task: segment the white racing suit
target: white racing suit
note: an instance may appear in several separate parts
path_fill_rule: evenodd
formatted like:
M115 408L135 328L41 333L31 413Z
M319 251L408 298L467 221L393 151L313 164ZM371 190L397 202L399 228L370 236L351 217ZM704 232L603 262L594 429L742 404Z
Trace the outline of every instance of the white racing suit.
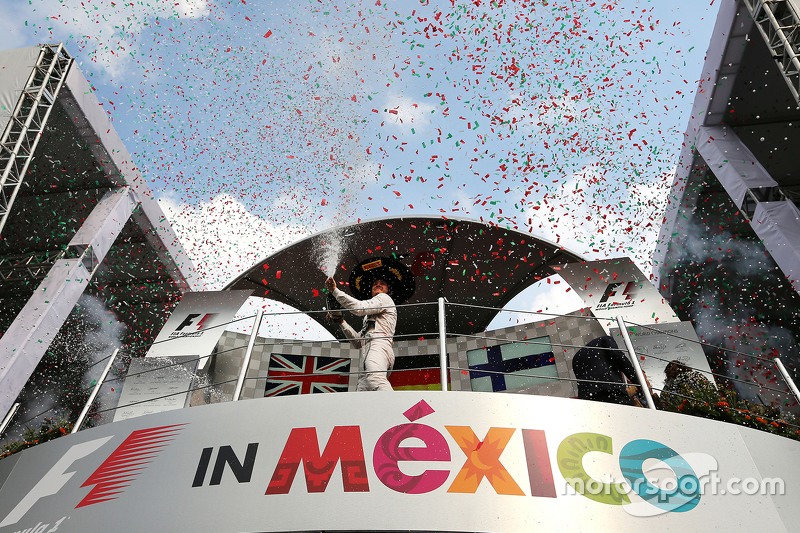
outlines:
M393 340L397 319L397 314L394 302L388 294L381 293L368 300L357 300L337 288L331 293L343 307L358 316L364 316L364 326L361 332L357 332L346 322L342 322L340 326L344 334L353 344L361 349L361 360L359 366L362 372L358 382L357 391L389 391L393 390L387 378L388 371L392 368L394 363Z

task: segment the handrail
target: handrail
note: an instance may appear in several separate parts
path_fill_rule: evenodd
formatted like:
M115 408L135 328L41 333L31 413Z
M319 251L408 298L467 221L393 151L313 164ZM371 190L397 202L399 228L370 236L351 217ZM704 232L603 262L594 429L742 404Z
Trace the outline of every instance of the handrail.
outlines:
M634 367L638 382L640 383L642 392L645 398L647 408L655 410L656 408L653 398L650 393L650 387L646 386L647 382L640 364L637 353L635 351L628 333L626 325L622 316L618 316L617 319L619 329L630 356L630 360Z
M157 397L95 411L95 415L107 412L173 396L205 389L237 381L235 379L230 379L190 388L186 390L168 394ZM555 381L561 381L574 383L585 382L615 385L619 385L619 382L613 382L589 380L556 376L543 376L535 374L517 373L515 375L521 377L532 377ZM509 375L505 372L488 370L478 370L456 366L448 366L446 370L453 370L461 372L501 375ZM393 370L393 373L408 372L436 367L419 367L421 368L399 369ZM31 417L19 423L24 424L54 409L50 408ZM672 394L695 401L701 401L696 398L671 391L669 394ZM330 372L335 375L357 375L362 372ZM246 380L264 380L270 378L263 376L261 377L247 377ZM315 374L296 374L295 377L309 377ZM663 389L652 387L656 390L663 391ZM107 379L104 385L112 381ZM800 426L796 426L786 423L791 426L800 428Z
M450 334L446 333L446 328L441 316L440 317L440 326L439 330L440 346L440 369L442 385L442 389L445 389L448 379L447 373L446 338L449 337L474 338L483 339L489 341L502 341L505 343L511 343L548 345L549 347L574 348L579 349L585 347L578 345L570 345L562 343L545 343L527 339L523 340L509 339L502 337L483 335L470 335ZM767 386L757 382L753 383L733 377L707 371L703 369L696 369L687 365L688 368L702 372L717 377L751 386L757 386L761 390L769 390L780 394L791 393L791 391L783 390ZM704 342L686 338L667 332L656 330L660 333L686 341L701 345L708 346L760 360L767 361L774 364L772 360L767 359L734 350L729 350L722 347L717 347ZM288 343L331 342L337 341L323 340L317 341L286 339L275 339L268 342L254 342L255 334L250 337L250 345L253 346L269 346L284 345ZM542 315L548 317L581 318L587 320L604 321L610 324L613 320L594 317L590 317L572 314L567 315L550 313L544 313L523 311L503 310L510 312L515 312ZM394 307L410 307L420 305L431 305L438 304L440 315L444 315L444 310L445 302L441 299L437 302L427 302L412 304L403 304ZM305 313L297 311L262 313L265 316L272 316L298 314L308 314L328 312L324 310L319 311L310 311ZM474 307L486 309L499 309L485 306L476 306L468 304L454 303L447 302L446 305L466 307ZM626 346L627 349L617 348L616 350L623 352L630 351L636 361L638 355L632 346ZM220 327L244 320L255 317L246 317L233 320L225 324L218 325L213 327ZM636 327L641 327L654 330L655 328L649 326L632 323L629 326ZM648 357L667 362L670 361L655 355L647 354ZM151 369L131 374L130 376L136 375L157 370L158 369ZM236 347L225 351L216 353L217 355L230 351L240 349L244 347ZM413 338L421 334L408 334L402 336ZM548 376L547 379L565 380L570 381L565 378L555 378ZM239 382L243 383L244 378L244 374L239 378ZM433 331L421 335L434 335ZM494 373L482 369L481 373ZM174 364L184 364L190 361L184 361ZM515 375L520 376L525 376L516 371ZM642 375L638 380L643 381L643 375ZM118 378L110 381L115 381L124 378ZM545 377L536 375L531 377ZM651 400L647 402L652 406ZM393 339L397 340L397 335ZM248 350L253 350L250 346ZM357 374L362 374L365 372L360 372ZM581 380L573 380L577 382Z
M447 359L447 341L454 338L469 339L479 339L493 343L500 342L507 344L546 345L552 348L582 349L586 346L554 342L543 342L532 339L517 340L495 335L447 333L443 319L437 332L418 333L394 336L395 341L405 338L413 339L421 335L428 337L439 335L440 353L440 362L439 366L442 390L447 390L450 371L489 374L509 375L511 373L484 369L478 370L449 365ZM687 365L686 367L717 378L741 384L782 395L787 394L795 400L800 401L800 396L790 376L778 358L770 359L688 338L655 328L651 325L645 325L628 322L626 328L643 328L698 345L718 349L726 353L735 354L753 359L775 367L787 385L787 389L778 388L760 383L756 380L750 381ZM249 346L237 346L223 350L215 351L213 355L218 356L241 349L252 351L253 347L289 345L297 343L334 343L348 341L325 339L316 340L294 339L273 339L263 342L257 342L257 330L249 336ZM135 376L203 359L209 355L196 356L192 355L156 368L144 370L99 382L97 388ZM92 411L94 415L176 395L220 386L237 380L224 380L223 381L192 387L186 390L121 406ZM256 314L233 319L223 324L212 326L208 330L224 327L246 320L252 320L260 315L265 317L287 315L325 313L325 310L304 312L295 311L264 312L260 309ZM562 314L500 309L504 311L525 314L542 315L547 320L556 317L592 320L609 324L613 323L612 319L594 317L572 314ZM602 382L557 376L545 376L516 371L513 375L519 377L533 377L541 379L576 383L587 382L619 385L618 382ZM440 315L444 315L444 306L473 307L484 309L499 309L491 307L448 302L441 299L437 302L424 302L412 304L402 304L394 307L411 307L423 305L438 305ZM147 344L124 346L125 352L138 350L175 339L167 339ZM621 352L631 352L637 363L639 353L626 342L626 348L616 348ZM419 368L395 369L392 373L398 373L437 368L424 366ZM35 419L53 410L52 407L17 424L23 424ZM245 380L262 379L270 379L266 376L258 377L247 377L243 374L237 379L242 384ZM357 372L331 372L337 375L364 375L364 371ZM655 360L670 362L670 360L653 354L642 354ZM114 356L110 355L91 363L90 369ZM297 374L296 377L306 377L313 374ZM725 364L732 364L729 360ZM643 376L639 376L641 382Z
M730 349L707 343L701 340L697 341L679 336L679 335L674 334L656 329L651 326L638 324L629 321L628 323L629 327L639 327L648 329L652 331L656 331L662 334L688 342L724 351L729 353L733 353L747 357L769 362L773 361L772 359L754 355L732 349Z
M773 388L756 382L752 382L706 370L696 367L692 367L688 365L683 365L690 369L705 374L709 374L715 377L744 384L750 386L757 386L764 389L776 392L786 393L789 391ZM644 354L648 357L669 363L673 360L663 358L652 354Z
M449 305L501 311L510 313L531 314L565 318L573 318L589 320L602 321L613 323L616 319L598 317L568 314L563 314L517 310L458 303L447 303ZM772 361L771 359L758 356L712 344L702 341L697 341L659 330L651 326L638 324L627 320L629 326L645 328L688 342L740 355L767 361Z
M168 394L119 406L104 409L96 411L95 414L98 414L132 406L177 395L184 394L217 386L236 381L234 378L196 387L191 387L186 390ZM557 381L578 382L586 382L606 384L619 385L619 382L614 382L587 380L575 378L568 378L548 376L542 376L525 373L516 375L527 377L535 377ZM703 401L692 396L670 391L669 394L694 401ZM800 429L800 425L791 424L782 420L761 416L763 418L782 423ZM360 372L335 372L332 374L341 375L345 375L360 374ZM459 367L448 367L447 370L466 370L472 372L477 372L476 370L468 369L463 369ZM481 370L480 373L499 374L506 374L502 372L486 370ZM269 379L267 377L248 377L247 380ZM313 374L299 374L295 377L304 377L313 376ZM412 371L417 369L403 369L393 371L396 372ZM731 410L742 411L742 410L730 407ZM663 389L655 388L654 389L663 392Z
M239 400L242 390L254 347L255 340L263 320L263 311L259 310L256 315L244 358L232 400L234 402Z

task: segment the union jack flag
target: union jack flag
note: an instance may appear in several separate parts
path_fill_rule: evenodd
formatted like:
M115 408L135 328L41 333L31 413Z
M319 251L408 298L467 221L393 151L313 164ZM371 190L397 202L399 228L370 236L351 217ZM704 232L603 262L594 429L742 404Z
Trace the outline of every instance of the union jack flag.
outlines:
M279 396L318 393L341 392L347 392L348 388L350 365L350 359L272 354L269 363L267 381L265 391L265 396Z

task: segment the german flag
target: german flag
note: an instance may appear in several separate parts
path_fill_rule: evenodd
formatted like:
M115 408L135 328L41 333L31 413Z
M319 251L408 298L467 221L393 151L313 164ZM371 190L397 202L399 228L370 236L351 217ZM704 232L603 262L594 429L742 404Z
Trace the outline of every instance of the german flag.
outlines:
M441 390L439 359L439 354L428 355L401 357L396 357L393 369L389 377L390 384L394 390Z

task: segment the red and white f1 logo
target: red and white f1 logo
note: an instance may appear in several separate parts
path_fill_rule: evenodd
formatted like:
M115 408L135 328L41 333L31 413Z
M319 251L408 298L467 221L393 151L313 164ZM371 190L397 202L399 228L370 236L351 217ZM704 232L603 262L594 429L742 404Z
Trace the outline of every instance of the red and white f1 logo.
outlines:
M115 499L121 495L124 491L145 468L146 464L161 452L185 424L180 424L138 430L131 433L109 456L80 487L94 486L78 504L77 508ZM114 437L108 436L72 446L1 522L0 527L17 523L33 506L41 498L54 495L63 488L76 472L65 472L74 462L93 453Z
M17 523L31 508L39 499L56 494L76 472L65 472L75 461L89 455L98 449L114 436L100 438L72 446L4 519L0 524L1 527Z

